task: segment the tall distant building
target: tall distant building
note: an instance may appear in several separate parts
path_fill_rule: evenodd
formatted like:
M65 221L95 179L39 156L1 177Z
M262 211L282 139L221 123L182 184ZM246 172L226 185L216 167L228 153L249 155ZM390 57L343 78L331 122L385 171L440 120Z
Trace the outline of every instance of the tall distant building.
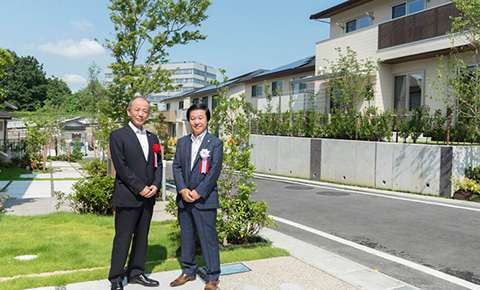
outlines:
M155 93L147 97L147 99L150 103L151 106L157 106L160 110L164 110L164 104L160 102L165 98L173 96L196 88L200 88L208 85L210 80L216 79L216 70L209 66L192 61L187 61L183 62L176 62L161 64L162 68L172 71L175 71L171 77L174 85L182 84L181 88ZM114 76L111 69L107 68L104 72L105 76L104 83L108 83L112 82Z

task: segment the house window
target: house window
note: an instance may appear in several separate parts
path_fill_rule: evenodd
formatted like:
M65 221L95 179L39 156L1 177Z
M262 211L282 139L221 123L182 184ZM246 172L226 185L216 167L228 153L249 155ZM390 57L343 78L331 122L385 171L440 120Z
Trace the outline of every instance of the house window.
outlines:
M357 30L357 21L356 19L351 21L350 21L346 23L346 33L352 32L356 30Z
M272 95L276 96L281 95L281 94L283 90L283 81L274 81L276 82L272 82Z
M169 111L171 106L170 102L169 104L168 102L166 105L166 110Z
M392 7L392 19L398 18L406 15L418 12L424 10L425 6L424 0L413 0L405 2L399 4Z
M208 107L208 97L203 97L202 102L204 104Z
M295 94L302 93L304 93L307 88L307 84L305 83L295 83L293 87L293 90Z
M193 100L193 104L198 104L200 101L200 99L198 98L194 98Z
M408 2L408 13L410 14L418 12L424 10L424 0L413 0Z
M394 76L394 108L398 114L405 108L411 111L422 105L422 101L424 92L424 71L418 72L412 72L404 74Z
M392 19L398 18L406 15L406 3L403 3L392 7Z
M252 97L257 97L262 96L262 90L263 92L262 85L253 85L252 88Z
M360 17L356 19L346 22L345 32L348 33L361 29L368 27L371 25L371 16L367 15L367 16Z
M184 107L184 101L179 101L179 109L183 109Z
M369 16L365 16L358 19L358 29L362 29L370 26L371 24L371 17Z

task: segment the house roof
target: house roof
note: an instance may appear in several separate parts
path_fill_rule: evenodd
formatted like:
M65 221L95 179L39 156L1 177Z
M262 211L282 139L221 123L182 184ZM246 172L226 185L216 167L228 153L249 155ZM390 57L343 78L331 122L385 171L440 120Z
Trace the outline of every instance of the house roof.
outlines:
M0 111L0 119L8 119L17 118L17 117L4 111Z
M276 68L272 70L261 73L250 79L250 81L257 81L265 79L277 77L294 73L298 73L308 71L315 70L315 56L310 56L282 66Z
M374 0L349 0L337 5L327 9L311 15L310 19L316 20L315 19L327 18L331 18L330 17L345 11L372 1Z

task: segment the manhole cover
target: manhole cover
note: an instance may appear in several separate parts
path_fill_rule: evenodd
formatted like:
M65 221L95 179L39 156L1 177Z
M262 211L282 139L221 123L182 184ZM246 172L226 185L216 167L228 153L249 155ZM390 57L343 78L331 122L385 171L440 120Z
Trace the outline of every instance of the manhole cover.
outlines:
M317 195L328 196L347 196L351 195L349 193L341 192L317 192Z
M286 189L295 190L309 190L313 189L313 187L298 185L292 185L294 186L289 186L285 187Z

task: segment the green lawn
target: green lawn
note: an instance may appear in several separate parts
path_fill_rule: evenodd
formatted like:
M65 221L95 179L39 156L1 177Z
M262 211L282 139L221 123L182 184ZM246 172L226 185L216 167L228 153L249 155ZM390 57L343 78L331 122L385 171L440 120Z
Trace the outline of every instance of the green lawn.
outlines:
M32 172L23 168L20 168L16 166L0 166L0 171L1 169L0 176L0 180L27 180L29 179L20 178L21 173L22 174L31 174Z
M77 282L101 279L107 279L114 231L114 222L113 217L90 215L80 215L60 212L42 216L24 217L0 215L0 278L48 272L84 269L100 267L100 269L41 277L22 277L0 282L0 289L17 289L61 285ZM175 254L180 244L178 235L172 227L173 221L152 222L149 238L149 245L147 257L147 273L180 269L180 263ZM237 248L233 250L221 251L221 262L226 263L288 255L285 250L271 247L267 244L260 244L255 247ZM37 259L26 261L19 261L13 258L20 255L38 255ZM198 256L196 260L203 264L202 256Z

